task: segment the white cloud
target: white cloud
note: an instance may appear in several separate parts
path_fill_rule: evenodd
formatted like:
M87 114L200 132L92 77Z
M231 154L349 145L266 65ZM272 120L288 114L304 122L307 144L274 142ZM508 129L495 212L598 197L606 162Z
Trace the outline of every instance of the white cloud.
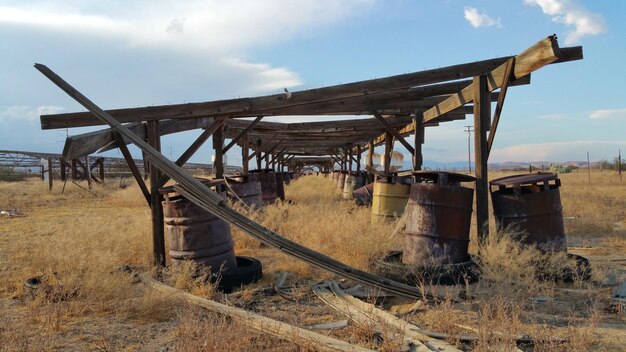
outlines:
M555 113L553 114L547 114L538 116L539 119L554 120L563 120L567 118L567 115L560 113Z
M30 122L34 122L39 120L40 115L60 113L67 111L64 108L56 106L42 106L36 107L21 105L17 105L15 106L0 106L0 124L11 123Z
M579 4L577 0L523 0L528 5L535 5L540 7L544 13L552 17L553 22L562 23L575 29L566 34L565 44L570 45L579 41L582 37L596 35L606 32L606 28L604 20L602 16L598 14L589 11Z
M610 155L618 149L626 147L626 140L620 141L605 141L591 140L589 141L573 141L515 145L501 148L494 148L490 154L490 162L523 161L533 162L544 161L555 161L582 160L586 159L586 152L589 151L594 160L605 155Z
M471 7L465 7L464 11L464 15L465 19L469 22L471 26L475 28L497 26L499 29L501 26L501 18L495 19L492 18L484 12L480 12L478 9Z
M626 108L621 108L623 109L603 109L592 111L589 116L590 119L626 119Z

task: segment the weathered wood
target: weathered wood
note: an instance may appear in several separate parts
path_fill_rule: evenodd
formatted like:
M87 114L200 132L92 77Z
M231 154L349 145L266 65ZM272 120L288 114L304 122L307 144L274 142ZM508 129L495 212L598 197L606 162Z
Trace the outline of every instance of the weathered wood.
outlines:
M250 161L249 154L249 142L247 132L246 133L243 137L243 144L241 148L242 150L242 159L243 175L248 175L249 171L249 159Z
M388 130L385 135L385 146L383 159L384 163L384 173L389 173L390 171L390 167L392 155L393 151L394 137Z
M242 137L247 136L248 131L251 129L260 122L263 117L263 115L259 115L256 119L250 122L238 135L234 137L228 145L224 148L223 153L227 153Z
M118 141L118 145L121 152L123 156L126 161L129 168L147 202L149 207L151 204L151 196L149 191L135 163L133 158L128 149L125 142L121 136L118 132L114 131L113 136Z
M564 51L559 49L556 36L549 36L529 48L515 57L516 62L513 72L512 79L520 78L533 72L544 66L559 60L561 62L578 59L582 57L582 52ZM474 98L473 94L476 82L474 82L459 92L424 112L424 122L430 121L465 104L472 102ZM490 92L500 87L503 81L507 65L505 61L504 63L488 73L488 86L487 90Z
M359 145L356 146L357 151L356 166L356 170L357 172L361 171L361 155L362 153L361 146Z
M499 58L429 70L384 78L338 85L296 92L292 92L290 99L286 99L285 95L281 94L252 98L243 98L201 103L194 103L167 105L148 107L107 110L108 114L120 122L132 122L165 119L174 119L211 116L244 114L257 116L263 111L268 111L308 104L320 103L332 100L351 98L398 90L406 90L416 86L460 79L486 73L497 67L508 59L508 57ZM42 129L63 128L102 125L101 121L87 113L70 113L66 114L46 115L41 116Z
M423 122L423 118L421 114L417 113L413 116L414 132L414 144L415 148L412 156L413 165L413 171L421 170L423 162L422 147L423 142L424 144L424 138L425 130Z
M257 146L253 153L249 156L249 160L257 156L261 157L261 152L279 135L275 134L270 138L268 140L262 141L259 138L257 141Z
M507 61L507 66L503 77L503 81L501 85L500 91L494 114L493 120L488 137L488 145L487 152L489 156L491 150L497 129L501 113L506 95L508 88L511 75L514 69L515 62L515 58L512 58Z
M215 154L213 165L213 169L216 179L222 179L224 175L223 150L224 143L223 132L223 126L219 126L213 134L213 147Z
M150 203L152 219L153 249L153 263L157 266L164 267L166 263L165 260L165 244L164 221L164 217L162 205L162 197L158 191L159 187L158 184L161 174L158 167L151 161L149 164L149 177L151 186L150 197ZM149 145L160 153L161 147L159 125L159 121L148 121L147 126L147 135Z
M487 98L489 94L488 77L484 75L475 77L472 85L474 89L474 126L475 158L475 169L476 185L475 189L476 197L476 214L478 239L481 243L485 239L489 232L489 216L488 199L489 195L488 180L488 157L487 128L486 121L491 118L489 98Z
M198 306L213 312L233 318L236 322L244 325L261 334L268 334L294 343L306 348L311 348L329 351L348 351L352 352L363 351L372 351L367 349L330 337L313 332L238 308L225 305L212 300L205 299L171 287L153 279L144 274L137 275L142 283L170 297L181 300L193 305Z
M71 159L71 167L70 165L71 172L71 176L72 180L76 180L78 179L77 172L77 160L78 159L75 158Z
M376 119L385 127L386 131L392 134L395 138L397 140L405 147L410 154L414 154L414 149L395 128L390 124L389 124L383 116L376 112L372 112Z

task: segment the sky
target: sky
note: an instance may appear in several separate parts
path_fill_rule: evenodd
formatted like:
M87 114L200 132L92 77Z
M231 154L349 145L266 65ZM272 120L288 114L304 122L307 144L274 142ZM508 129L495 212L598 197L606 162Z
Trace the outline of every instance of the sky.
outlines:
M85 110L33 68L33 63L44 63L102 108L134 107L246 97L325 86L418 71L519 53L550 34L557 34L561 47L583 45L584 60L546 66L532 75L531 84L509 89L489 162L516 162L585 160L588 151L592 160L613 159L620 148L626 154L626 1L554 0L449 0L445 1L395 0L210 0L164 1L39 0L0 1L0 149L61 153L66 135L80 134L95 128L41 131L38 115ZM424 159L443 163L467 160L467 135L463 128L472 122L471 115L467 119L425 129ZM201 131L193 131L162 137L163 155L176 159ZM212 152L210 141L191 160L210 164ZM229 164L240 164L240 149L233 148L228 157ZM288 122L304 121L301 116L267 119ZM395 150L407 152L398 142ZM328 118L308 117L309 122ZM106 155L119 156L118 150Z

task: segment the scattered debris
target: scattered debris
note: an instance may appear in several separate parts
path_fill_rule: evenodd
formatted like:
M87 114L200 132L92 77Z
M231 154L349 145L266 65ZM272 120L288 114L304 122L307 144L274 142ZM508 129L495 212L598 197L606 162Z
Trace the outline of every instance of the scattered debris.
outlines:
M348 320L340 320L336 321L306 326L307 329L316 330L332 330L344 328L344 327L348 326L349 322Z
M390 312L396 315L405 315L413 312L425 310L426 306L423 301L419 300L416 301L411 303L398 305L395 305L391 307Z
M610 301L609 306L610 310L616 313L624 313L626 310L626 280L616 289Z
M26 215L22 213L21 213L16 209L9 209L7 210L0 210L0 216L13 217L22 217Z

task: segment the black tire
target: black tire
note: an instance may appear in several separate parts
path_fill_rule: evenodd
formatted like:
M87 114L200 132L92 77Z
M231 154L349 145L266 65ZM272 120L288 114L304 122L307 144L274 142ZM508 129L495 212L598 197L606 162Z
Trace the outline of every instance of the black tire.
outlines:
M235 289L239 288L244 285L256 282L262 278L262 263L258 260L254 258L242 256L236 256L237 268L228 269L222 272L218 275L211 275L211 282L217 282L217 288L225 293L230 293Z
M471 259L465 262L435 266L415 266L402 263L402 251L392 251L382 258L375 259L372 264L374 271L381 276L410 285L416 285L420 283L443 285L456 285L476 282L478 278L475 262Z

